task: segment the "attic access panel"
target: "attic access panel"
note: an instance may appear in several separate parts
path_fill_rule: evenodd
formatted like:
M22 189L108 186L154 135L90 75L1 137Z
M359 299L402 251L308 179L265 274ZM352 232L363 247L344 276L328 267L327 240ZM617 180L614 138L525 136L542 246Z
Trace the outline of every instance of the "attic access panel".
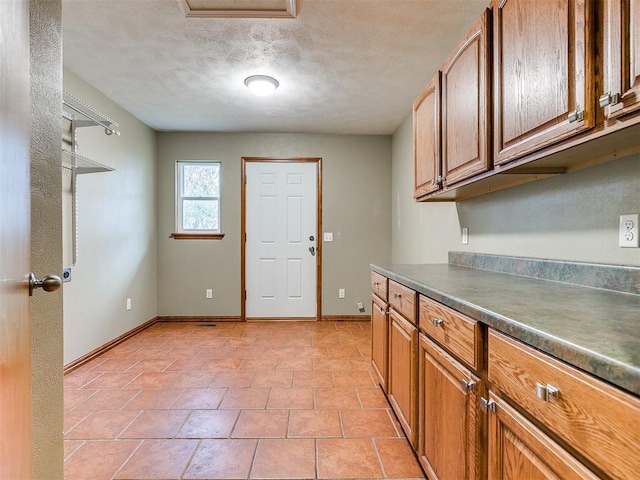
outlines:
M214 18L218 17L227 18L295 18L296 14L296 0L177 0L186 17L195 18Z

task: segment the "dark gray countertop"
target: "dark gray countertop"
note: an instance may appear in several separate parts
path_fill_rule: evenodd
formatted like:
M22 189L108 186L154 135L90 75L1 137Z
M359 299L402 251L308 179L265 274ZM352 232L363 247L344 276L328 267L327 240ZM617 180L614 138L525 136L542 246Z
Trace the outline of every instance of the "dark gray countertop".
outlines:
M371 269L420 293L484 323L523 342L632 393L640 397L640 295L568 284L447 264L397 265L371 265Z

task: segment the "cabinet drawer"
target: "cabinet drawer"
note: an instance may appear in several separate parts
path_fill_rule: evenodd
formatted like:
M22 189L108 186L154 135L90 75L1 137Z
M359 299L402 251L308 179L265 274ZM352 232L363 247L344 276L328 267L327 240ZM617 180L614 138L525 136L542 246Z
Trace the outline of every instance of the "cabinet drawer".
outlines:
M386 301L388 300L387 295L387 289L388 279L385 277L375 272L371 272L371 285L373 293L374 293L383 300Z
M528 346L491 330L489 337L488 375L490 382L556 435L564 440L587 459L613 478L635 478L640 468L640 456L636 454L640 442L640 400Z
M400 313L409 321L414 324L416 323L416 299L417 295L416 292L394 281L389 280L389 303L394 309Z
M480 323L457 312L424 296L420 296L419 317L419 328L438 343L472 368L479 371L482 367L482 361L481 328Z

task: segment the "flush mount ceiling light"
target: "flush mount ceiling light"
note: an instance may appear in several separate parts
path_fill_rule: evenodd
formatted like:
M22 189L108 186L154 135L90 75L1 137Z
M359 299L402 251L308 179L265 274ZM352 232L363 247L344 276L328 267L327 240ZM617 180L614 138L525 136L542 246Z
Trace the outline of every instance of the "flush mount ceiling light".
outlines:
M279 83L276 79L269 76L261 75L254 75L246 78L244 82L251 92L258 96L267 96L272 94L278 87Z

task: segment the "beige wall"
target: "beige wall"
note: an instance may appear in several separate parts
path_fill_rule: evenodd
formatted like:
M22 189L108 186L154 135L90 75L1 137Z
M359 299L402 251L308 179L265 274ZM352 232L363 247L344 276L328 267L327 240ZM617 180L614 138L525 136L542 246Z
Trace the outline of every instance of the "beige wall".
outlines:
M410 114L393 136L392 185L392 262L397 263L446 263L448 251L454 249L458 238L458 218L455 203L416 203L413 198L414 173L413 168L413 142L412 117Z
M285 134L158 133L158 314L162 316L240 316L240 213L241 197L240 184L241 156L270 157L321 157L323 174L323 230L334 232L334 242L323 244L323 315L358 315L356 302L363 301L369 314L369 263L389 261L390 244L390 210L391 138L387 136L364 136ZM174 240L168 237L174 230L175 161L194 159L217 160L222 161L222 229L226 236L222 241ZM205 288L213 288L213 300L205 299ZM346 288L346 299L338 299L338 288Z
M112 172L78 175L78 262L72 269L72 282L64 284L64 325L65 363L72 361L156 316L157 302L156 273L156 197L155 132L65 68L64 73L64 89L97 109L120 124L121 136L107 136L101 127L85 127L79 129L78 153L116 169ZM63 170L64 228L64 264L71 267L70 173ZM132 298L132 310L126 311L126 298Z
M411 116L393 136L393 235L392 258L397 263L447 262L447 251L453 250L624 265L640 266L640 249L618 248L618 229L619 215L627 213L640 213L640 156L637 155L537 182L482 196L456 203L417 205L409 198L412 186L411 129ZM460 227L469 227L469 245L461 245Z
M49 274L60 274L62 266L62 220L61 196L60 119L51 112L60 112L62 73L62 16L60 0L32 0L29 5L30 16L31 102L31 248L32 270L39 277ZM63 297L61 292L47 293L40 290L31 298L32 336L32 415L33 419L32 438L32 478L46 480L63 478L63 430L62 357Z

